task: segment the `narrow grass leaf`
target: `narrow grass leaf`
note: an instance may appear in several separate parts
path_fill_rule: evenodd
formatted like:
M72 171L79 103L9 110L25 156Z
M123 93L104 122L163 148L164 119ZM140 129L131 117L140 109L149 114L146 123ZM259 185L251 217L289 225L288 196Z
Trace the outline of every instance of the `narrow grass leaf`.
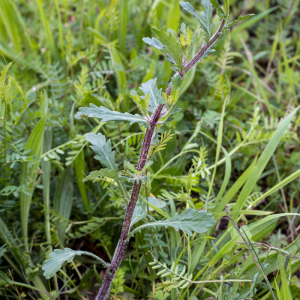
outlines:
M55 43L52 33L49 21L50 20L46 17L45 12L43 6L43 1L41 0L36 0L40 16L42 23L44 28L47 45L48 49L50 49L53 59L57 61L58 59L58 54Z
M277 129L258 160L257 163L253 169L251 174L240 194L238 199L235 205L233 210L241 210L255 185L258 181L265 167L272 156L286 131L291 121L298 110L298 108L292 112L284 119L280 123Z
M74 166L75 172L77 179L77 183L83 202L85 209L88 212L90 209L90 207L87 195L86 190L85 184L83 180L85 177L85 166L84 153L83 149L82 149L76 158L74 162Z
M121 52L125 54L126 50L125 46L127 33L128 17L128 0L120 0L119 3L120 26L119 27L119 47Z
M44 213L45 219L45 230L47 241L52 252L52 250L50 220L50 190L51 168L51 163L48 159L48 161L42 160L41 165L41 167L43 171L43 197L45 209ZM49 129L45 129L44 134L43 152L45 153L51 150L52 142L52 131L49 127Z
M63 178L58 184L55 191L54 198L53 202L54 208L58 214L63 218L57 221L58 231L58 236L61 244L64 245L65 241L65 230L68 223L64 220L69 220L73 203L73 195L74 191L73 178L74 174L73 173L73 167L69 165L64 172Z
M34 185L37 177L38 167L37 165L31 165L27 162L23 162L21 166L20 179L20 185L26 185L30 179L29 191L30 195L23 193L20 194L20 203L21 221L22 231L25 247L27 251L29 250L28 245L28 224L29 212L34 189ZM41 107L45 107L43 116L37 124L31 133L29 137L25 146L25 150L30 150L30 155L35 156L38 158L41 156L43 147L43 138L45 126L46 118L47 111L48 101L46 93L45 93L41 103Z

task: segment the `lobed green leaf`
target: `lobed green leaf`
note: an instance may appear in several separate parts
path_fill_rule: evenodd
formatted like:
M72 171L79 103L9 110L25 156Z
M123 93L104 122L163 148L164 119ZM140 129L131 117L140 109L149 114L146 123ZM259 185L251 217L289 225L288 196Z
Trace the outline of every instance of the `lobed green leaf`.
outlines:
M147 38L143 38L143 41L148 44L159 50L163 50L167 47L158 40L154 37L153 38L145 37Z
M212 35L212 32L214 25L212 22L212 5L210 1L211 0L202 0L203 8L204 6L204 11L201 12L201 15L203 22L204 23L200 22L201 26L205 33L206 38L206 42L208 42Z
M167 32L162 29L152 28L151 27L151 31L155 33L157 35L158 39L165 47L162 51L167 54L167 60L168 60L173 64L180 69L182 68L182 63L183 57L181 44L180 44L176 34L172 29L168 29L168 31Z
M149 94L145 95L145 97L140 97L135 90L132 90L130 94L131 95L129 95L139 108L142 114L146 117L148 113L148 109L150 96Z
M145 95L144 98L147 98L148 93L150 95L149 102L149 106L151 106L147 109L152 112L153 112L159 104L164 104L165 102L164 98L162 96L162 90L157 88L157 80L156 78L150 80L145 83L144 82L140 88L144 94Z
M112 111L106 108L101 106L99 107L91 103L89 107L81 107L78 112L75 116L75 118L79 119L84 116L91 117L95 117L99 119L104 122L109 121L123 122L121 121L129 122L130 125L137 123L144 125L148 127L149 125L147 121L144 117L137 114L133 115L126 112L125 113L121 113L116 111Z
M100 133L96 134L94 133L90 133L85 136L87 141L92 144L91 148L95 151L96 154L95 159L99 160L100 162L108 168L108 170L113 170L116 174L118 171L118 167L116 163L115 162L115 153L112 149L111 142L109 139L107 142L105 136Z
M146 209L145 211L145 207L142 207L144 206L138 203L135 208L131 223L131 227L132 226L141 220L145 218L146 218L147 214Z
M135 229L131 234L133 234L138 231L145 228L157 227L161 226L174 228L176 231L183 230L187 235L192 236L192 231L199 233L207 232L208 228L212 227L214 225L215 221L212 215L203 210L199 211L194 209L189 208L181 214L176 213L174 216L169 219L161 221L151 222L153 223L147 223Z
M201 24L202 21L200 17L192 5L188 2L180 1L179 3L182 8L194 16L194 18L198 20Z
M201 12L201 19L200 17L194 8L189 2L185 2L183 1L179 2L182 8L194 16L194 18L198 20L201 26L205 33L205 39L207 43L208 41L212 35L212 32L214 24L212 22L212 5L210 1L211 0L202 0L202 4L205 10Z
M84 251L76 251L69 248L64 248L66 249L56 249L51 253L50 254L50 259L46 260L44 266L43 264L42 270L44 270L44 274L43 275L47 278L45 279L49 279L54 276L57 271L61 268L65 261L66 262L71 263L76 255L87 255L92 257L99 261L106 267L108 267L107 263L97 256L91 253Z
M75 251L69 248L65 248L64 250L60 249L55 249L54 252L50 253L50 259L46 260L46 261L42 268L44 271L43 275L48 279L49 279L55 275L57 271L59 271L65 261L66 262L71 263L76 255L80 255L84 254L84 251Z

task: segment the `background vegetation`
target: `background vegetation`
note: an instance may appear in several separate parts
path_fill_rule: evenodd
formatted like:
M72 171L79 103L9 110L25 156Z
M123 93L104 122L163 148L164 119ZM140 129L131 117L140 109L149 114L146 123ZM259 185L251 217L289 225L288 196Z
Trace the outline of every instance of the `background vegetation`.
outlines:
M172 215L189 207L208 210L218 222L210 232L188 238L172 229L165 228L137 233L130 243L125 260L118 272L112 290L111 299L272 299L269 282L277 299L299 299L299 217L299 195L300 191L299 112L292 117L287 130L278 123L299 105L300 85L300 45L299 0L257 0L237 1L231 0L231 17L253 13L254 17L238 24L219 40L213 53L190 72L182 87L178 106L182 108L165 128L165 137L172 137L161 151L157 151L151 170L151 201L156 209L149 207L148 215ZM53 249L66 247L91 252L110 262L119 238L124 212L124 200L117 190L114 180L104 177L85 176L101 167L83 136L87 132L101 132L110 138L115 151L118 164L124 167L124 161L137 162L143 136L136 125L99 123L95 120L73 120L77 109L92 103L118 111L136 113L136 107L129 98L129 93L151 78L157 77L159 87L165 88L172 74L170 63L141 40L151 35L150 27L179 29L182 21L194 29L197 21L180 10L177 0L157 1L137 0L59 0L0 0L0 163L0 270L0 299L94 299L105 273L98 262L82 256L64 267L53 279L48 281L43 277L41 267ZM178 290L175 279L159 278L160 268L154 270L148 263L153 261L152 255L169 269L175 260L178 272L195 281L236 279L238 282L192 283ZM229 226L221 199L227 205L234 219L244 230L268 280L260 273L248 249ZM277 128L283 128L283 137L277 149L275 140L280 140L279 134L267 145ZM252 178L253 187L246 189L240 190L247 178ZM250 175L257 160L262 171ZM199 1L190 1L197 9L201 10ZM282 214L280 218L268 216L271 212Z

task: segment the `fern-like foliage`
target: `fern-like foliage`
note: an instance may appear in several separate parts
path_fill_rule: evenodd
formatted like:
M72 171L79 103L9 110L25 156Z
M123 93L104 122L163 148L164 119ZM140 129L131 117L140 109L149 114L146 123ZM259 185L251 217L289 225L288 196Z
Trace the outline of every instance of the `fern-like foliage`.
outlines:
M163 264L158 261L150 251L149 253L151 254L154 261L148 264L155 270L159 272L157 274L162 280L157 286L156 286L158 290L162 290L165 292L169 291L173 289L178 289L176 288L185 289L191 282L191 281L193 274L187 275L186 268L185 264L184 266L179 265L174 262L172 264L170 268L167 267L166 263ZM165 278L169 279L165 281L163 281L163 280Z
M64 81L65 77L64 70L62 66L61 66L59 62L56 63L52 65L48 65L48 71L47 69L48 77L50 80L50 85L49 83L51 95L52 100L58 100L62 99L65 93L67 92L68 86Z
M124 291L125 275L128 269L126 268L119 268L116 273L116 275L113 281L112 286L111 293L115 295L119 295L118 294L123 292Z
M149 158L151 158L155 153L166 149L166 144L173 138L175 134L171 134L171 130L167 131L169 132L166 131L160 135L160 140L158 142L151 146L149 153Z
M2 240L6 245L6 247L10 249L10 251L21 266L24 266L24 262L28 261L26 256L24 259L24 256L20 247L21 243L19 239L15 237L12 233L8 228L1 217L0 218L0 240Z
M89 90L86 85L87 85L88 73L88 69L86 65L83 66L77 81L76 81L75 85L75 89L78 99L78 101L81 101L84 97L86 93L88 93Z
M218 79L218 74L215 69L211 65L207 65L206 68L202 68L201 71L201 73L203 73L206 83L211 87L215 87L217 83Z
M29 187L29 183L26 184L18 186L10 185L5 186L1 191L0 189L0 196L7 196L13 194L13 196L18 197L19 193L23 192L24 193L28 195L30 195L29 191L28 193Z
M231 49L230 44L230 39L228 39L224 42L224 46L223 49L220 54L216 62L217 66L221 69L221 74L225 74L224 73L227 67L231 65L233 62L234 53L230 52Z
M207 158L208 153L205 147L200 147L199 156L194 156L192 159L193 164L190 170L191 173L200 174L203 179L208 175L210 175L210 171L207 168L208 165L206 164Z
M84 60L88 60L92 59L95 55L95 49L91 48L88 49L84 51L80 51L76 52L77 53L73 55L72 52L72 50L68 56L67 54L66 60L68 63L68 64L70 67L76 65L79 61ZM68 46L70 46L69 44Z
M84 225L79 227L79 228L74 230L73 232L69 232L69 231L71 228L71 226L68 226L66 230L67 236L73 239L80 238L91 234L97 230L107 222L105 220L100 218L94 217L91 221ZM72 223L69 224L72 225Z
M48 74L49 66L43 62L42 58L43 57L32 54L29 54L26 60L26 64L28 68L35 71L36 73L41 74L44 79L50 83L50 79Z
M253 202L257 199L263 195L263 193L261 192L255 192L251 194L247 199L244 205L246 209L249 209L253 207ZM259 203L255 204L258 205L258 204Z
M224 102L226 99L226 98L230 93L230 82L228 77L223 75L220 75L217 84L216 89L216 93Z

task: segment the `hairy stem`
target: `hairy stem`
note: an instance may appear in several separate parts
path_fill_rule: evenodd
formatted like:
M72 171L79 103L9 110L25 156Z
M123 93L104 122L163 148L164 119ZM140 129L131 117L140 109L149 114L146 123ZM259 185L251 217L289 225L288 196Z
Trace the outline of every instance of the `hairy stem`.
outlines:
M219 27L215 33L211 38L208 43L203 46L200 50L194 57L185 67L185 74L194 66L198 63L203 56L212 46L218 39L222 34L222 30L227 20L223 19Z
M106 274L99 292L95 300L105 300L109 295L113 279L114 279L116 272L120 265L124 257L128 242L128 237L130 230L130 226L135 208L138 200L142 183L135 181L133 185L132 193L127 207L124 221L119 242L111 264ZM150 128L146 131L141 152L138 163L137 171L141 171L145 165L148 159L148 155L157 124L160 118L164 105L165 104L159 104L153 114L150 121ZM206 45L204 45L191 61L185 66L184 73L179 73L182 78L191 70L191 68L197 64L206 52L218 39L222 35L222 30L227 20L223 19L218 29ZM167 96L171 94L171 85L170 83L166 91Z

